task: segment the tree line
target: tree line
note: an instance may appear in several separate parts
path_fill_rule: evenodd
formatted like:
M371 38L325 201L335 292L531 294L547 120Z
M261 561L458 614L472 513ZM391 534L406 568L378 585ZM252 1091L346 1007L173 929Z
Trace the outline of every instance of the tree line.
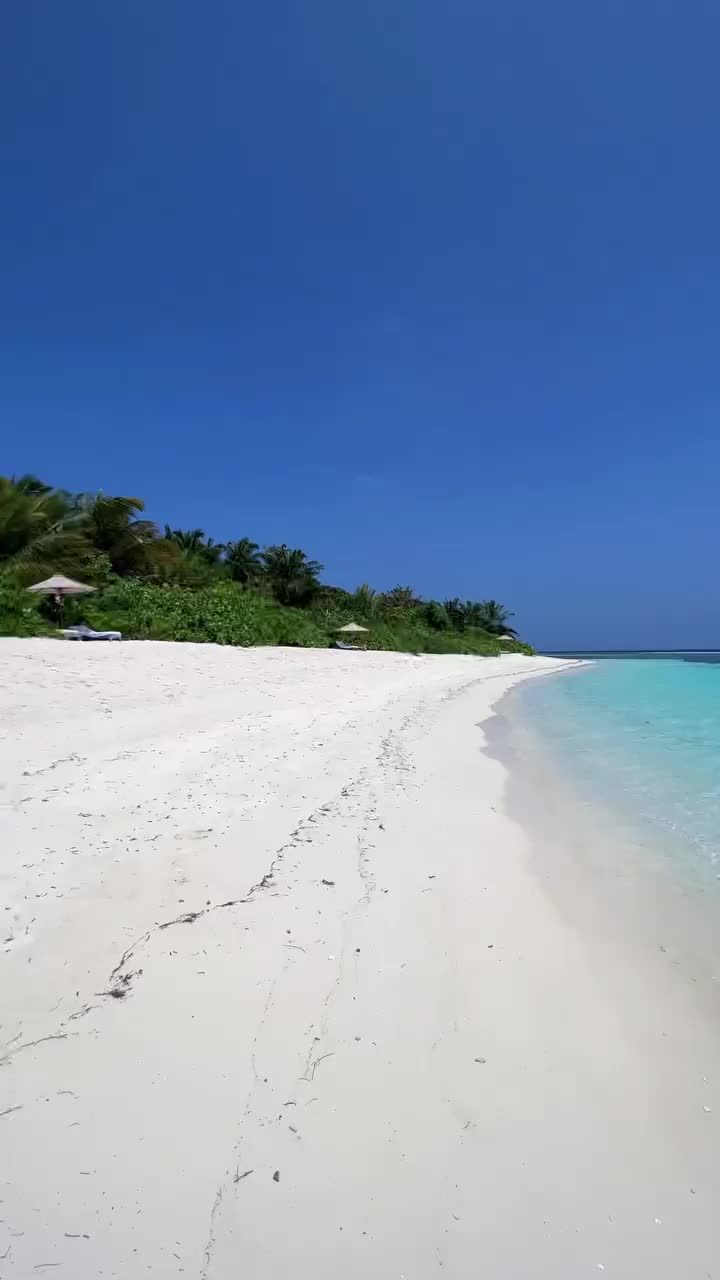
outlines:
M247 536L221 544L200 529L160 528L144 515L144 502L140 498L71 492L49 486L34 475L0 478L0 582L21 587L58 572L106 590L120 580L134 580L150 586L170 586L195 591L233 584L243 592L261 596L284 608L308 610L327 625L341 616L387 624L411 621L434 632L516 636L510 622L512 614L496 600L425 600L410 587L399 585L388 591L376 591L365 583L352 592L321 582L323 565L300 549L278 544L262 547Z

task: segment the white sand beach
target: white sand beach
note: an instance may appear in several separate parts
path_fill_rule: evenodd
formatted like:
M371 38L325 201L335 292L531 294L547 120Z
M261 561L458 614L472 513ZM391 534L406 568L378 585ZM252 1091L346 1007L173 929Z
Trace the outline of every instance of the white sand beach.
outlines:
M564 665L551 659L437 657L161 644L83 645L41 640L2 640L0 1058L0 1277L246 1280L398 1280L610 1277L697 1280L720 1275L720 1058L716 1026L628 937L579 931L551 893L554 863L504 811L505 768L483 752L483 722L510 686Z

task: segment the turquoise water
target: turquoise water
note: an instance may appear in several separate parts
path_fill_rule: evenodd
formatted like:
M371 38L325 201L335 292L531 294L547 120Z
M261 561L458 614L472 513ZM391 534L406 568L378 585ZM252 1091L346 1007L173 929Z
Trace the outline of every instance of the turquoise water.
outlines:
M586 795L600 799L631 822L645 844L655 844L697 878L716 881L720 870L720 655L678 657L641 657L598 660L594 667L527 682L520 690L524 708L530 720Z

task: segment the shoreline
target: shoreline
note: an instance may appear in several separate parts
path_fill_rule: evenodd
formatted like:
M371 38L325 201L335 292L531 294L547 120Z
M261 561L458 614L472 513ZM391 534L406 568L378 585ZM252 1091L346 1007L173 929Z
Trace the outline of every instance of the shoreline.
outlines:
M607 982L609 948L562 913L537 865L555 875L551 849L538 852L512 811L508 768L486 752L498 700L520 680L568 665L548 659L425 658L152 644L99 647L2 640L0 654L9 732L2 762L8 847L18 863L1 862L12 923L4 954L1 1089L7 1170L0 1247L8 1277L32 1275L47 1264L79 1280L107 1274L230 1280L240 1268L259 1280L286 1273L325 1278L468 1276L479 1264L495 1280L543 1271L563 1279L604 1269L611 1276L706 1277L718 1253L716 1127L717 1038L670 996L671 985ZM674 1016L666 1036L636 1021L636 1002L657 997Z
M588 786L586 778L573 774L570 761L562 757L536 717L528 713L519 686L500 698L486 727L489 754L506 767L508 778L505 799L506 813L524 829L537 852L538 871L565 917L593 933L602 917L604 928L620 942L629 935L645 948L671 958L659 963L670 966L687 988L687 995L712 1017L718 1018L720 949L718 942L718 885L711 869L700 871L694 862L682 857L678 842L662 831L652 828Z

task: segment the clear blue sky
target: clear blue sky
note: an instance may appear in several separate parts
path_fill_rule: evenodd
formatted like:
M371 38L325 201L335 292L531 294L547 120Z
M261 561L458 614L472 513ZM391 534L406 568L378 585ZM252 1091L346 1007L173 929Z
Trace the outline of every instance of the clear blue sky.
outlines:
M5 0L0 48L1 471L33 470L57 485L140 495L159 522L203 528L216 537L289 542L326 562L326 580L342 585L409 583L428 596L496 596L516 610L519 628L540 646L720 644L718 533L720 357L720 8L712 1L464 0L267 0L240 4L235 0Z

